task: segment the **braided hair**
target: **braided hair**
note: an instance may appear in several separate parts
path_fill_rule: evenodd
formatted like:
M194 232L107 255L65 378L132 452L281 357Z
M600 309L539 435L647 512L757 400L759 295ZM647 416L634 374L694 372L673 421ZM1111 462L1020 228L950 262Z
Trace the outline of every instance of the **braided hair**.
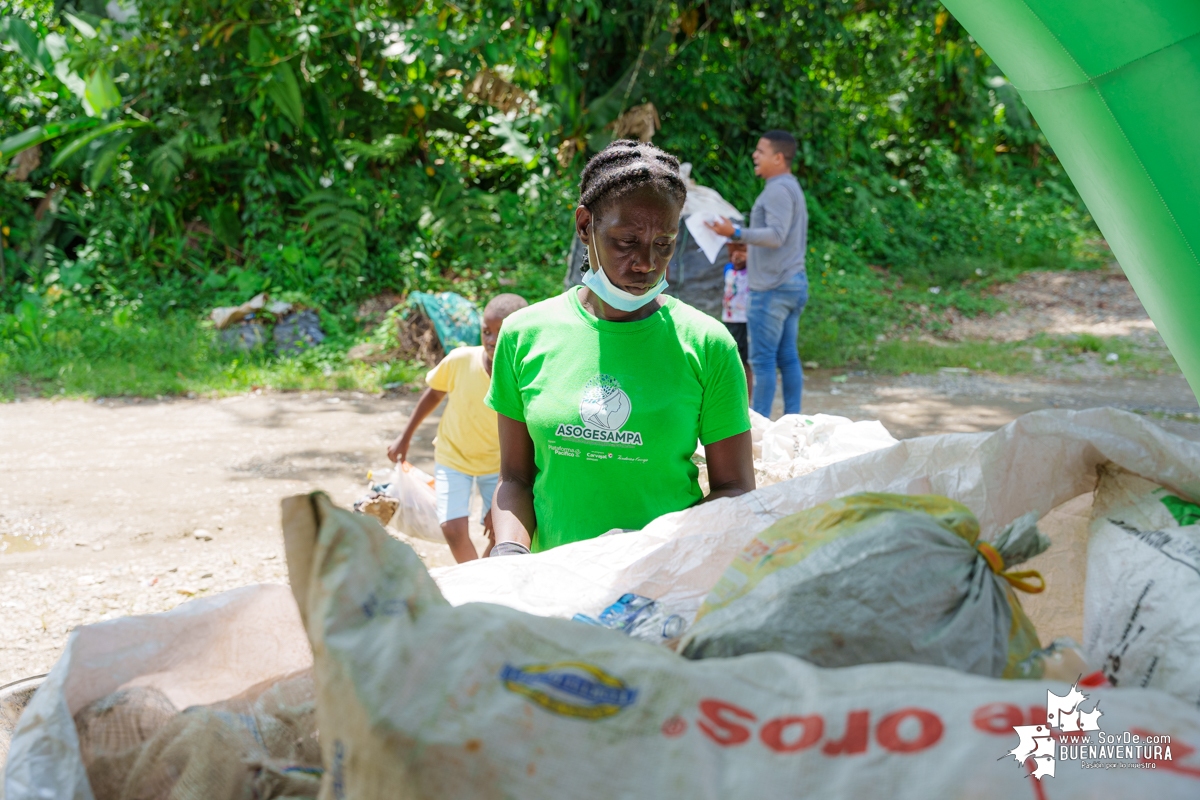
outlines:
M639 189L650 187L681 205L686 201L687 188L679 173L679 162L677 158L650 144L628 139L618 139L590 159L581 174L579 204L589 209L596 217L607 204ZM585 249L583 269L590 269L590 259Z

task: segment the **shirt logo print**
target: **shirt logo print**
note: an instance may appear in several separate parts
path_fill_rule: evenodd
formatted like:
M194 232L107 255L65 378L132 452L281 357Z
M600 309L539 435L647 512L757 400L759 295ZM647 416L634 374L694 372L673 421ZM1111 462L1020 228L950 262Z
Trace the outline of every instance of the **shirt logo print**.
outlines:
M580 408L580 418L585 425L592 428L608 431L619 431L629 419L632 410L630 398L621 388L616 378L606 374L600 374L589 380L584 387Z

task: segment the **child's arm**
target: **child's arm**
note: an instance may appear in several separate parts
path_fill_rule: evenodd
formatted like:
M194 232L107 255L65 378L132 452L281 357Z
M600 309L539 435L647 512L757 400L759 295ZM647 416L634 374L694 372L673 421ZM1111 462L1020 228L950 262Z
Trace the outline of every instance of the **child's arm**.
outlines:
M396 462L406 460L408 450L414 433L416 429L440 403L447 393L427 387L419 398L416 406L404 430L400 435L388 448L387 455L392 462Z

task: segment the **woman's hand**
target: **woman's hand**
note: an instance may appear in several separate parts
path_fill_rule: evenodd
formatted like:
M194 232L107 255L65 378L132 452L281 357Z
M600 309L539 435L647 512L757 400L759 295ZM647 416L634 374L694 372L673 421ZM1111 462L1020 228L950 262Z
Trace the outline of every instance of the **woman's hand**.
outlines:
M501 457L500 475L491 511L495 545L511 542L528 550L532 544L532 533L537 529L533 501L533 484L537 471L534 456L534 446L526 424L498 413L498 421ZM501 553L508 548L497 548Z
M706 502L723 497L735 497L754 490L756 486L753 458L752 437L750 431L705 445L705 455L711 492L699 502Z
M495 545L495 535L493 523L492 511L490 508L483 520L484 533L488 539L488 543L480 557L485 559L489 556Z

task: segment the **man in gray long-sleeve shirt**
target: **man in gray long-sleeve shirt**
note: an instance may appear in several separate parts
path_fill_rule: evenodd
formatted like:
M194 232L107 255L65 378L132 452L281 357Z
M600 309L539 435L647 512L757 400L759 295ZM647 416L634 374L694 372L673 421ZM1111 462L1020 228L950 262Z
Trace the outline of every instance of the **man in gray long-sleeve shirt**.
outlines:
M800 413L803 375L797 348L798 322L809 295L805 264L808 219L804 194L791 169L796 150L796 139L785 131L768 131L760 139L753 155L756 175L766 179L766 185L753 206L749 227L743 228L723 218L707 225L715 233L749 244L748 273L749 290L748 325L751 365L755 378L751 408L769 418L774 397L776 369L782 377L785 413Z

